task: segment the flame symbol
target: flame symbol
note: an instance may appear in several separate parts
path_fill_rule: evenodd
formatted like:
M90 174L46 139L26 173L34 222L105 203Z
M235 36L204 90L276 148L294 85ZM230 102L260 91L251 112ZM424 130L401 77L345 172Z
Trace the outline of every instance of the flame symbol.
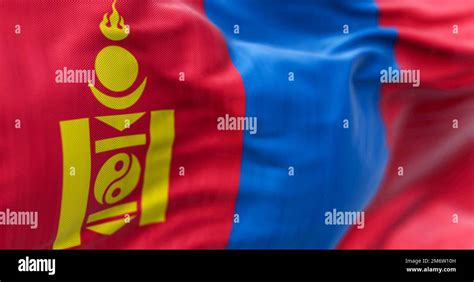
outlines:
M124 25L124 19L118 12L115 6L117 0L114 0L112 6L112 13L109 17L108 13L104 14L103 20L100 24L100 29L104 35L106 37L111 40L117 41L125 39L129 35L129 31L128 27Z

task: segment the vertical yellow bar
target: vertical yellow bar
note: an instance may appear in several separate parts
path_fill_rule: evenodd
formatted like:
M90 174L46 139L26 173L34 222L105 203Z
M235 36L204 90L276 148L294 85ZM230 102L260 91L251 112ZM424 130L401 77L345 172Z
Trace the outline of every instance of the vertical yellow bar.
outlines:
M60 122L63 156L63 184L59 226L53 249L61 249L70 248L81 244L81 229L86 212L88 198L91 173L91 161L90 138L89 120L86 118Z
M150 131L150 144L147 153L141 204L142 208L140 220L140 226L165 221L168 201L169 178L172 153L172 148L174 140L174 110L161 110L151 112Z

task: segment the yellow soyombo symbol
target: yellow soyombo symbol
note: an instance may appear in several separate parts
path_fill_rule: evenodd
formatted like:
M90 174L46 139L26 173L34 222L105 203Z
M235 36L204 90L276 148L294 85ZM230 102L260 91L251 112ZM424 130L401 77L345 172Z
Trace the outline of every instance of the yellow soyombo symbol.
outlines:
M96 73L101 83L107 88L113 91L121 92L129 88L137 78L138 72L138 63L135 57L127 50L118 46L109 46L102 49L96 57L95 66Z
M123 17L119 14L116 8L116 0L114 0L112 6L113 13L109 17L107 13L103 15L103 19L99 27L102 32L107 38L111 40L118 41L125 39L129 33L129 27L125 26Z
M136 80L138 73L138 63L135 57L127 50L118 46L109 46L102 49L96 57L95 66L96 73L99 80L107 89L116 92L121 92L129 88ZM103 93L94 86L90 86L93 93L97 100L105 106L113 109L120 110L128 108L135 104L140 98L146 86L147 78L145 78L138 88L125 96L119 97L110 96Z
M70 120L60 121L63 158L63 175L62 196L59 225L53 249L61 249L75 247L81 245L81 233L84 229L104 235L111 235L127 224L124 215L130 222L139 216L139 226L165 222L168 202L169 175L174 137L174 110L156 110L151 112L127 113ZM95 68L98 79L105 89L115 93L128 92L128 94L118 96L105 94L94 86L90 87L93 96L105 107L116 110L128 109L139 101L146 87L146 76L135 90L128 90L136 82L139 72L139 64L133 54L124 48L116 45L112 45L103 48L96 57ZM105 14L99 28L107 39L118 41L125 39L129 33L129 27L124 25L124 19L117 11L114 0L111 15ZM116 130L117 134L128 133L128 129L140 121L149 123L149 131L142 133L116 136L95 140L91 136L90 126L92 122L107 125ZM98 154L105 154L107 158L97 173L92 171L92 163L98 161L94 156ZM141 161L131 150L140 148L146 149L146 158ZM93 199L101 210L90 212L89 198L92 189ZM140 201L127 200L132 193L141 188ZM73 167L75 174L69 173ZM142 179L142 187L137 187Z
M139 181L141 168L137 158L134 154L129 155L125 153L120 153L113 156L106 161L99 172L96 179L95 185L94 196L98 203L103 204L105 203L110 204L114 204L129 195L135 188Z

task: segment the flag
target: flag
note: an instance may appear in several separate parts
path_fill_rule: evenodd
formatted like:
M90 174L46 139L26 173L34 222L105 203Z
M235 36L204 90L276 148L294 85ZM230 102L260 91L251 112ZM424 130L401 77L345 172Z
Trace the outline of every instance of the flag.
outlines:
M474 4L461 0L384 1L184 0L16 1L0 1L0 99L0 249L297 249L474 248L474 154L473 150Z

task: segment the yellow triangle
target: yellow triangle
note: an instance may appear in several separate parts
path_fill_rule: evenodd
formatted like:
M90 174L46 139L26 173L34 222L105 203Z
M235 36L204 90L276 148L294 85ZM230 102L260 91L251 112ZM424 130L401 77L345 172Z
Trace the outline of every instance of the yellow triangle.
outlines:
M115 220L91 226L88 226L87 229L103 235L112 235L126 224L127 224L124 219L117 219L119 220ZM129 219L131 221L137 216L131 216Z
M146 113L143 112L141 113L125 114L121 115L101 116L95 118L110 126L120 131L122 131L128 128L129 128L139 119Z

